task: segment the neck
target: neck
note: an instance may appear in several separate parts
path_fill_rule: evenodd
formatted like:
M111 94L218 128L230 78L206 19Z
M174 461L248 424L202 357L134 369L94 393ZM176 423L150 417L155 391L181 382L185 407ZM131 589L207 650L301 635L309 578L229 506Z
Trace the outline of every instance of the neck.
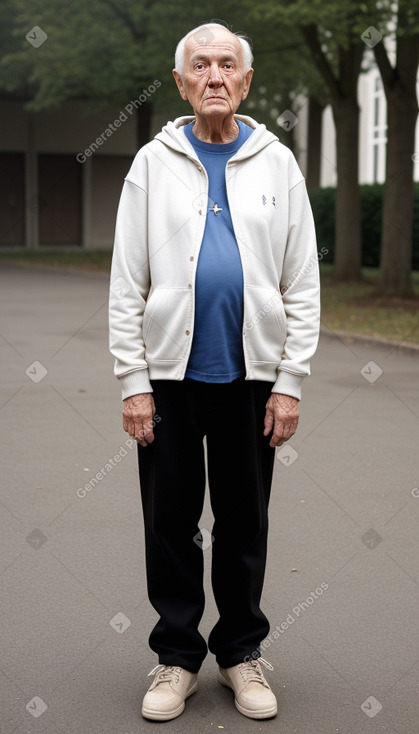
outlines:
M239 128L237 123L232 116L221 120L215 119L210 121L196 115L196 120L193 129L193 131L196 137L203 142L217 144L225 144L233 141L239 136Z

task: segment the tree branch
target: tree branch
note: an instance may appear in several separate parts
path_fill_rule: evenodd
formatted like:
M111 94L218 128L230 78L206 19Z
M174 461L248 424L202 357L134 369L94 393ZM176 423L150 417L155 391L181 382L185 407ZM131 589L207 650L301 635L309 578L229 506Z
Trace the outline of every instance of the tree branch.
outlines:
M131 17L126 13L119 8L112 0L103 0L106 5L120 18L131 32L134 40L139 41L141 40L141 35L138 31L133 22Z
M383 43L381 40L380 42L375 45L373 50L375 58L382 80L386 92L392 89L396 81L397 76L395 69L391 64Z
M330 90L332 97L342 96L338 80L336 78L327 58L322 50L320 41L318 36L317 27L313 24L308 25L304 25L300 27L303 36L311 53L315 65L321 76Z

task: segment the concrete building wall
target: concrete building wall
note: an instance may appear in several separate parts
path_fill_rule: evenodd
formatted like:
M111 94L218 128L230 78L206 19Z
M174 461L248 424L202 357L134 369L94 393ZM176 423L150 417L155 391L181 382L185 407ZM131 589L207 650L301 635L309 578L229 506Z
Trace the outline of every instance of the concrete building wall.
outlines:
M72 246L90 249L106 249L112 246L117 207L124 178L137 151L135 108L131 115L123 108L108 109L91 116L84 115L84 104L75 102L67 103L56 109L32 113L25 111L21 102L13 101L0 101L0 166L3 196L0 205L0 241L2 246L25 247L31 249L47 246ZM61 201L52 181L52 190L46 189L41 170L46 162L54 169L54 156L56 156L57 186L63 188ZM16 187L14 179L21 167L10 166L10 156L17 159L23 157L23 186ZM163 115L153 119L152 136L158 131L166 120ZM71 191L72 201L65 207L65 193ZM63 164L64 160L72 181L67 180ZM50 241L56 231L58 241ZM7 157L9 165L3 165ZM49 232L46 243L45 232ZM60 166L63 172L60 180Z

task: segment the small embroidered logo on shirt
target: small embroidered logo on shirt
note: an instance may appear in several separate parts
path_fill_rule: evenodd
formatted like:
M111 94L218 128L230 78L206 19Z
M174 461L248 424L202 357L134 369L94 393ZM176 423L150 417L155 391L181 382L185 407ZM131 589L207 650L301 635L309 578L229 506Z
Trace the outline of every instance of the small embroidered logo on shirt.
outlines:
M215 203L213 207L207 210L209 211L213 211L215 215L218 215L219 212L223 211L223 209L219 207L217 203Z
M263 205L266 205L268 202L268 200L266 196L264 195L262 195L262 201ZM271 202L273 206L276 206L276 200L275 196L272 196Z

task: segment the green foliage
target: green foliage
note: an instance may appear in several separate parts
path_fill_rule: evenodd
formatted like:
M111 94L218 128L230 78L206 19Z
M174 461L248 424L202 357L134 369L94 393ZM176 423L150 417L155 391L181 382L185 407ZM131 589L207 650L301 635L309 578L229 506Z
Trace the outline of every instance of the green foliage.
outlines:
M351 0L295 0L283 0L279 3L275 0L263 0L258 6L257 13L263 17L268 17L272 20L277 19L290 29L300 28L314 24L318 30L326 55L333 54L337 47L346 49L354 42L358 42L362 33L371 25L375 26L384 35L389 33L389 24L393 14L394 3L390 0L382 0L378 3L374 0L362 0L358 2Z
M382 213L384 185L380 184L365 185L360 186L362 218L361 222L362 230L362 267L379 267L382 219ZM335 209L336 189L332 187L318 188L309 193L316 226L319 251L323 247L327 248L328 252L323 262L334 262L335 241ZM414 189L413 241L414 245L412 264L413 270L419 270L419 183L416 183ZM393 247L397 248L399 244L396 240Z
M158 78L161 82L160 92L151 100L157 109L172 109L175 103L181 110L188 105L180 99L171 74L176 43L193 27L214 19L214 4L206 0L197 5L191 4L190 0L179 0L175 5L158 0L77 0L34 0L28 5L27 0L2 0L0 11L0 43L3 53L0 63L0 88L8 92L18 90L26 96L28 109L39 110L58 106L69 99L85 99L87 112L95 112L111 104L119 105L127 102ZM265 85L270 96L279 94L283 99L290 91L297 92L306 89L311 77L315 78L319 96L323 93L321 83L299 41L298 32L292 33L279 22L253 17L253 5L247 0L238 6L235 0L224 0L221 20L232 30L250 36L254 46L255 58L254 87ZM49 37L40 47L34 48L24 37L37 24Z

